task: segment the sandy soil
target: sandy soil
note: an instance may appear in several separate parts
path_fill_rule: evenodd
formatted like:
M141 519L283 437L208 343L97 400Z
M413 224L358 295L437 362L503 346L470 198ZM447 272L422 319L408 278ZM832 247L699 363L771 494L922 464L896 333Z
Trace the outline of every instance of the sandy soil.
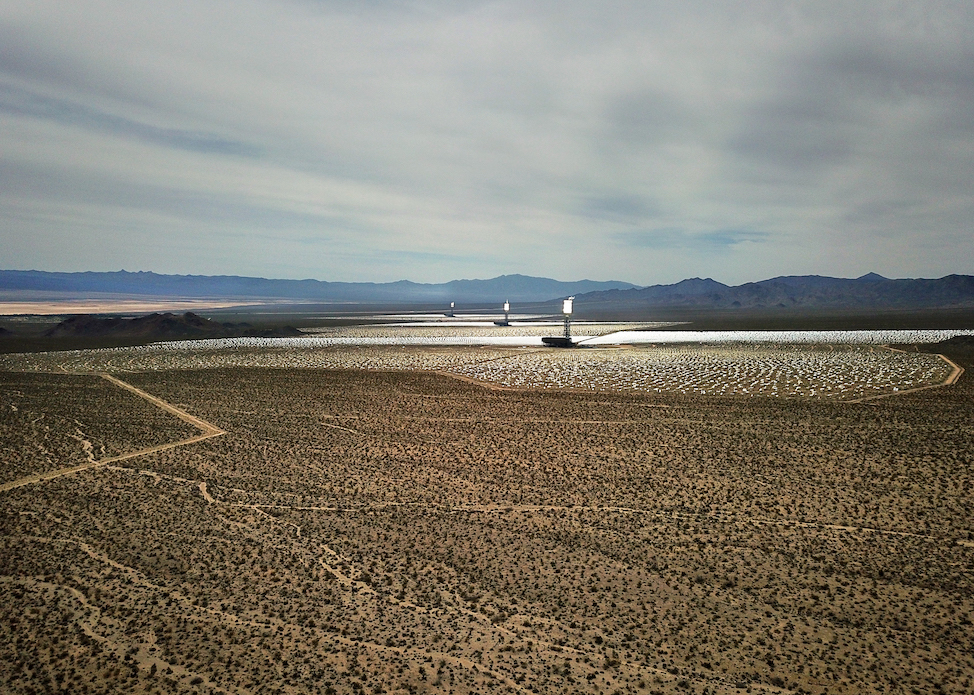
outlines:
M974 675L974 507L972 389L966 374L952 385L862 404L757 398L492 390L444 376L412 373L236 368L127 374L118 400L103 389L120 385L95 376L5 375L0 411L10 418L3 454L47 471L48 461L72 450L81 465L128 446L128 459L0 492L0 680L8 692L280 693L862 693L971 692ZM141 421L150 411L172 420L169 441L153 440L153 429L111 427L84 407L94 393L115 422L126 407ZM178 447L186 428L202 424L225 434ZM37 428L43 423L68 432L60 438Z

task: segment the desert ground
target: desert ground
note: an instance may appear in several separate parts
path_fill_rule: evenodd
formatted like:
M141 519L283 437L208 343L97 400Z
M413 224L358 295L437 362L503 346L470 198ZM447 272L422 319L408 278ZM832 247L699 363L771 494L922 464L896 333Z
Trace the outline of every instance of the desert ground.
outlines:
M109 361L65 354L58 374L51 358L33 357L0 373L0 683L5 693L970 693L974 688L974 434L970 353L946 355L966 372L952 385L925 389L948 379L949 363L929 355L901 359L879 386L869 385L871 350L849 363L841 350L810 351L801 362L804 382L777 391L626 389L619 384L505 383L508 351L480 349L477 361L458 358L469 350L321 350L321 355L358 355L359 361L275 368L201 360L147 367L143 353L111 352ZM521 374L554 369L540 352L516 353ZM848 391L819 389L837 373L851 375ZM716 371L713 349L690 354ZM387 371L390 353L410 368Z

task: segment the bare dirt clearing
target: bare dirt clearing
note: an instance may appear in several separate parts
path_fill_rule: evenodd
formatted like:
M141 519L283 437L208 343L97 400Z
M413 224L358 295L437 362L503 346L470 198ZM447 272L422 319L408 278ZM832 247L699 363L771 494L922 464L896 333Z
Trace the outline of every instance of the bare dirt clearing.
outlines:
M123 381L228 434L0 494L0 680L9 692L362 692L717 693L789 691L815 693L970 692L974 675L974 431L969 380L864 405L767 398L491 390L434 374L230 368L126 374ZM4 460L15 451L19 469L163 445L197 434L195 427L96 376L3 374Z

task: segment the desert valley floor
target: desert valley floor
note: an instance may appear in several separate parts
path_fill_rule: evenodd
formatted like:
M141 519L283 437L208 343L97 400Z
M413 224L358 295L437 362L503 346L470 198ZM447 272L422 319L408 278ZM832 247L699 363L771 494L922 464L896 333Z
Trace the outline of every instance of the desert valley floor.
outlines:
M0 372L0 678L3 693L141 693L970 693L974 688L974 438L971 360L953 356L967 371L956 384L854 404L828 398L499 389L431 372L234 367L115 373L119 383L98 374Z

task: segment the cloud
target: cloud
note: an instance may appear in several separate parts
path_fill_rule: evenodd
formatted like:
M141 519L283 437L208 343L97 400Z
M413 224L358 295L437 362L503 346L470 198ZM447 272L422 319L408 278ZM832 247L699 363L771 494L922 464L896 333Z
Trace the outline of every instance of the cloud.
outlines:
M594 219L637 224L660 213L657 206L650 201L637 196L630 196L622 194L614 195L607 195L590 197L584 200L579 211L581 215Z
M65 100L52 98L0 83L0 112L25 118L34 118L53 121L65 125L105 132L113 135L136 138L150 144L205 153L213 153L243 156L259 156L259 149L242 142L229 140L212 133L191 131L172 128L162 128L135 121Z
M712 252L721 251L745 243L765 243L769 241L769 234L760 232L745 230L719 230L695 234L691 234L679 229L655 229L620 233L615 236L616 240L623 245L635 248L660 249L688 249L701 252Z
M974 11L961 3L755 3L721 6L698 2L488 2L255 0L142 3L84 0L58 6L15 0L0 7L0 227L9 238L7 264L59 270L105 269L106 258L130 268L171 272L275 274L336 280L445 280L516 272L563 277L617 278L647 284L705 275L736 283L779 274L910 275L970 272L969 220L974 218ZM169 250L124 243L101 228L168 240ZM46 250L71 233L85 235L69 259Z

